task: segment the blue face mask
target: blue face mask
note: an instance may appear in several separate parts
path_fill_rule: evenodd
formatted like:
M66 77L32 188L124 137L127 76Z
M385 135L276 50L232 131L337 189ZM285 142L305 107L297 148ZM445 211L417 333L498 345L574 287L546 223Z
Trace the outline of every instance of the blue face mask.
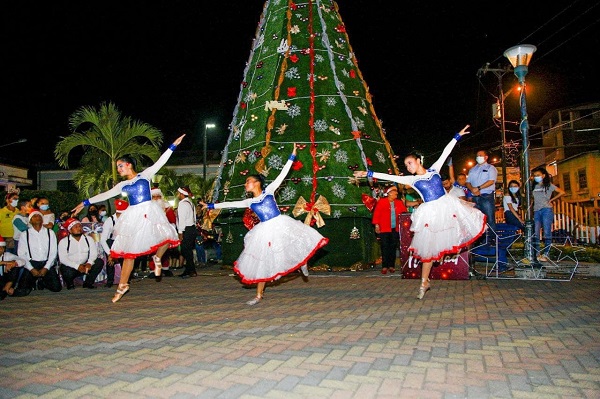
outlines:
M540 183L543 181L543 177L539 176L535 176L534 179L535 182Z
M40 210L41 210L45 211L49 209L49 205L43 204L45 205L40 205Z
M509 187L509 191L514 194L515 194L519 191L519 187Z

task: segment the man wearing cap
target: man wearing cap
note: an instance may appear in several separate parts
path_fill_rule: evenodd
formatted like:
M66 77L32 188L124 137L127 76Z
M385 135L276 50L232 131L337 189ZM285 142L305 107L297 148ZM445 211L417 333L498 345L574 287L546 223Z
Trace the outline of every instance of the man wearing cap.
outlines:
M123 259L114 259L111 255L110 249L114 241L115 232L114 227L115 223L122 213L122 212L126 210L129 205L127 201L120 199L116 199L114 203L116 211L104 221L100 238L100 242L103 249L107 256L106 267L107 280L104 287L110 288L114 284L115 266L116 263L121 264Z
M63 276L67 289L74 289L74 279L77 277L85 277L83 287L91 289L96 288L94 284L98 274L102 271L103 265L102 259L98 258L98 250L94 240L83 233L83 227L80 221L75 218L70 218L65 222L65 226L69 234L58 243L58 254L60 265L60 270Z
M43 226L43 216L41 212L34 210L29 214L29 222L31 226L25 232L19 239L18 256L26 260L25 268L28 270L26 277L26 282L25 286L40 289L48 288L50 291L57 292L62 291L62 286L58 272L55 264L57 257L57 238L55 233L51 230Z
M23 273L24 270L25 260L12 253L6 251L6 242L2 236L0 236L0 273L0 285L2 289L0 292L0 300L4 299L8 296L13 296L18 287L19 279ZM27 290L20 290L21 294L17 296L23 296L27 295L31 292L31 288Z
M177 210L177 229L181 243L181 253L185 260L185 270L179 277L185 278L197 276L194 260L195 239L198 233L196 227L196 211L195 206L190 199L192 195L191 191L188 186L178 188L177 193L179 204Z
M390 186L385 191L384 197L378 200L373 212L372 221L376 233L381 247L382 259L382 274L387 274L387 272L394 273L395 271L396 256L399 245L399 218L400 214L407 212L407 208L402 201L398 199L398 190L396 186Z

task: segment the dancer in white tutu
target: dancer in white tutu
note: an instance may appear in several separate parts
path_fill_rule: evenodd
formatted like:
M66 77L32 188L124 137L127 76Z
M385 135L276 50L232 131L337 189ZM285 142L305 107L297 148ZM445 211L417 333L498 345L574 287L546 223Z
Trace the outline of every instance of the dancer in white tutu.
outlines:
M144 255L154 254L155 274L157 282L161 280L161 257L169 247L179 246L178 232L168 220L164 211L156 202L152 201L151 190L151 179L166 163L175 149L182 141L185 134L175 140L154 164L138 174L135 169L135 160L128 156L122 156L116 160L119 175L128 179L119 183L109 190L83 201L72 210L76 215L86 206L106 200L126 192L129 202L129 206L117 220L114 226L114 242L110 249L110 256L114 259L123 258L120 280L112 302L118 302L129 289L129 277L133 269L135 258Z
M307 261L314 255L316 251L327 244L329 240L323 236L313 228L280 212L274 197L274 193L281 184L288 173L296 156L297 149L295 143L292 154L276 179L264 188L264 177L260 175L248 176L245 183L245 190L253 197L244 200L219 203L199 203L203 208L216 209L249 207L255 212L260 220L246 235L244 239L244 248L238 259L234 263L234 270L241 278L244 284L257 284L256 297L246 303L253 306L263 299L265 283L276 280L285 275L296 270L301 269L304 274L308 275Z
M430 288L429 275L434 261L439 261L445 254L455 254L472 243L485 232L486 218L484 214L470 204L446 193L439 172L457 142L465 134L469 134L467 124L450 142L445 148L438 160L427 170L422 164L422 158L421 154L411 153L405 157L404 163L411 176L402 176L392 175L370 171L354 171L354 177L365 177L391 181L412 186L424 201L411 215L411 229L414 233L410 248L413 252L413 256L422 261L422 279L417 299L422 299Z

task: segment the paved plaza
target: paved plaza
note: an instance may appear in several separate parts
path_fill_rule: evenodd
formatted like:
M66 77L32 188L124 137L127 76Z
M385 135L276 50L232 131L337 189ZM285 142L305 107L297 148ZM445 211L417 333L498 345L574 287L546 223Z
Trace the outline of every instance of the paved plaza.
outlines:
M151 279L133 280L130 292L117 304L110 303L115 288L62 290L59 294L38 290L23 298L8 298L1 302L0 398L440 398L600 398L600 278L576 278L570 281L543 281L484 279L432 281L432 288L421 302L416 297L420 281L401 278L399 274L382 276L378 271L314 273L305 280L297 273L267 288L264 301L253 307L244 304L256 294L254 288L244 288L230 270L214 267L199 269L199 277L184 279L169 277L158 283Z

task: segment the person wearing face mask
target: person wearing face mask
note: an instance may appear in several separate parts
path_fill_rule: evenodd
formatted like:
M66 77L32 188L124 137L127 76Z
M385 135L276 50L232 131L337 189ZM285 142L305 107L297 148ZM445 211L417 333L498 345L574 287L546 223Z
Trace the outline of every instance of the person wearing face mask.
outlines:
M508 185L508 189L509 193L503 196L503 202L505 220L505 223L515 226L520 230L524 231L524 222L521 215L520 209L522 196L520 192L520 183L515 180L511 180Z
M87 215L81 219L82 224L83 223L101 223L98 206L94 205L90 205L88 208Z
M545 168L538 167L532 170L533 181L531 183L531 189L534 203L533 207L534 215L534 232L533 243L536 250L537 260L541 262L547 262L552 241L552 227L554 219L553 207L551 203L566 194L563 190L551 183L551 179L549 174ZM542 231L545 245L544 249L540 253L540 235Z
M105 222L108 216L107 215L107 209L106 205L102 204L98 206L98 210L99 218L101 222Z
M50 210L50 206L48 198L44 197L40 197L36 199L35 203L32 204L34 208L42 213L43 217L43 226L49 229L53 229L54 224L56 218L54 212Z
M495 218L495 186L498 172L496 168L487 162L489 154L486 150L479 150L476 155L476 159L477 165L473 166L469 171L466 183L467 187L472 192L474 204L480 211L486 215L488 229L486 235L488 244L493 244L495 240L496 223Z
M13 218L19 213L19 209L17 208L19 200L19 193L15 192L8 192L5 197L5 206L0 209L0 235L5 238L6 246L6 251L17 255L17 249L14 242L14 237Z

